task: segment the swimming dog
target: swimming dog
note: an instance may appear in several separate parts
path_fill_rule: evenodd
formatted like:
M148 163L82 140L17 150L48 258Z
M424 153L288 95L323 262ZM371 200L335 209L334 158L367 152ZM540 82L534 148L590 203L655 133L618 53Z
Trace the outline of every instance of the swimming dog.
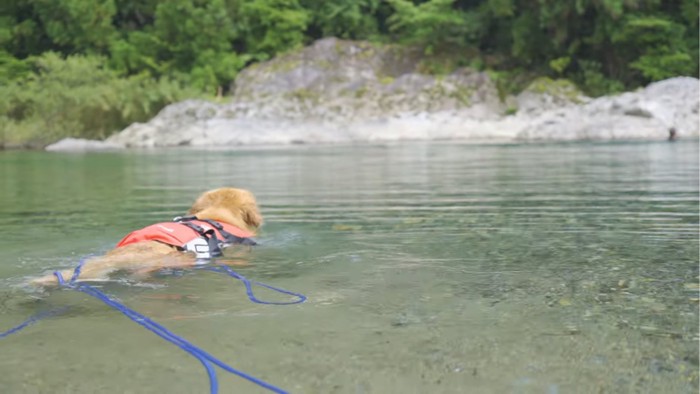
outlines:
M164 268L183 268L190 267L221 255L221 249L235 244L254 245L253 237L263 222L255 197L249 190L226 187L208 191L200 195L189 210L187 216L175 218L172 222L157 223L131 233L122 239L115 248L101 256L88 259L81 268L77 281L96 280L106 280L109 274L118 271L125 271L135 275L142 276ZM57 277L53 274L30 281L32 284L45 286L57 284ZM71 269L59 272L65 280L69 280L75 272Z

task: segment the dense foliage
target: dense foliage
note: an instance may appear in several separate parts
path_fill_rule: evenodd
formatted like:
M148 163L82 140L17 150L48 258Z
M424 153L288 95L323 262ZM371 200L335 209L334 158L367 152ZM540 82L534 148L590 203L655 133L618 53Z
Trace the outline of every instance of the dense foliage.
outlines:
M328 36L415 45L423 49L426 56L423 67L428 72L447 72L462 65L491 70L505 89L514 90L536 76L564 77L573 81L590 94L597 95L628 89L676 75L698 75L698 0L243 0L4 0L0 13L0 85L4 93L0 98L0 146L30 142L39 145L67 136L103 137L133 121L146 119L163 106L187 96L224 94L240 69L253 62L260 61Z

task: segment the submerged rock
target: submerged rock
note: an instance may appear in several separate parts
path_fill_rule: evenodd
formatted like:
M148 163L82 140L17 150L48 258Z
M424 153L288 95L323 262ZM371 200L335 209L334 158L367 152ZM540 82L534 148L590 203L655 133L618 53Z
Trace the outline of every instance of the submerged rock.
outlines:
M680 138L698 135L698 78L676 78L652 84L637 92L591 100L566 81L538 80L516 98L517 111L501 102L494 83L486 73L464 68L443 76L426 75L417 71L419 55L405 48L328 38L318 41L311 46L250 67L241 72L232 87L234 94L230 102L220 104L198 100L188 100L168 106L147 124L136 123L108 139L109 143L131 147L182 146L219 146L234 145L320 143L455 139L483 142L503 142L540 140L625 139L666 139L672 127Z

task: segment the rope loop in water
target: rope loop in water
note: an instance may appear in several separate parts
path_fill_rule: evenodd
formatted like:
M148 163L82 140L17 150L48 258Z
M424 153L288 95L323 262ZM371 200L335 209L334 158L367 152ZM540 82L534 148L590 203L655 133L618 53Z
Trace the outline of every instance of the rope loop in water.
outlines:
M305 295L255 281L252 281L241 275L226 265L217 264L217 265L209 267L203 267L200 269L216 272L224 273L232 277L241 281L245 286L247 295L250 301L258 304L277 305L290 305L302 303L308 298ZM254 294L252 288L253 285L261 286L274 291L296 297L296 300L284 302L270 301L259 300Z

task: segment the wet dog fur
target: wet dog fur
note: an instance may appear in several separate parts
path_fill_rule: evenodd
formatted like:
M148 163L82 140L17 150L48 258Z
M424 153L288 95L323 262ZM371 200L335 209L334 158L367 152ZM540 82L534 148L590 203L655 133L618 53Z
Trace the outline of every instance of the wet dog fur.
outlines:
M83 266L78 280L106 280L111 272L126 271L137 276L145 276L152 272L165 268L182 268L193 266L196 260L193 254L180 251L169 245L156 241L145 241L126 245L112 250L104 255L87 260ZM189 210L187 215L196 215L198 219L208 219L227 223L247 231L255 235L263 222L255 197L252 193L244 189L228 188L220 188L205 192L199 196ZM44 286L57 284L57 278L52 274L31 281L32 284ZM60 271L66 281L73 275L73 269Z

